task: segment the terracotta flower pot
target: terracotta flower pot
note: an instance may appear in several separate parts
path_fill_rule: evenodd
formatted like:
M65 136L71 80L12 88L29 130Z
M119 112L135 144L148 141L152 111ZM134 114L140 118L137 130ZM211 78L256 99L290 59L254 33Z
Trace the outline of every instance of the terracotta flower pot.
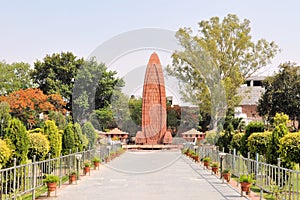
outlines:
M200 160L199 156L195 156L192 158L196 161L194 162L200 162Z
M84 174L87 175L85 174L90 173L90 167L84 167Z
M100 162L94 162L94 168L96 171L96 168L100 166Z
M241 185L241 190L242 192L246 192L247 196L248 195L250 191L251 183L246 182L242 182L240 183Z
M57 183L49 182L47 183L48 191L49 192L56 191Z
M212 167L212 170L214 174L217 174L218 171L218 167Z
M230 173L223 173L223 177L228 183L230 180Z
M71 184L76 181L76 174L71 174L73 175L69 175L69 184Z
M208 168L209 164L209 162L205 162L204 160L204 167Z

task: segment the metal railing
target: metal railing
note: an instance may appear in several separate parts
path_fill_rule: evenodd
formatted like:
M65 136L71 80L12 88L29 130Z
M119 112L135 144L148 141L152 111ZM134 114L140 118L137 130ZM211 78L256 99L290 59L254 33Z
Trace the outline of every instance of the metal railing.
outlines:
M80 175L81 170L85 161L91 161L94 156L99 157L102 161L111 151L115 151L120 148L121 148L121 144L113 144L115 145L107 146L102 145L94 149L87 150L85 151L72 153L70 150L70 154L56 158L51 158L50 153L47 160L39 161L35 161L35 156L31 163L20 165L16 165L17 161L14 158L14 166L10 168L0 169L0 200L19 199L17 198L21 196L27 194L32 194L32 199L35 199L35 194L36 190L44 185L43 179L44 179L46 174L50 174L59 176L60 180L58 186L59 187L62 185L63 177L68 175L70 172L75 171Z
M227 153L222 160L222 169L230 169L231 174L239 178L243 174L249 174L253 175L254 183L261 191L261 196L263 191L264 191L272 194L275 199L279 199L300 200L300 171L293 170L282 167L280 159L279 157L277 165L273 165L263 162L263 157L257 154L256 155L256 159L250 159L250 153L248 153L248 157L246 158L237 154L235 149ZM213 162L219 162L220 164L221 158L220 153L224 153L224 151L220 151L217 146L206 145L196 146L189 144L185 144L183 148L188 148L193 150L197 152L201 158L210 157Z

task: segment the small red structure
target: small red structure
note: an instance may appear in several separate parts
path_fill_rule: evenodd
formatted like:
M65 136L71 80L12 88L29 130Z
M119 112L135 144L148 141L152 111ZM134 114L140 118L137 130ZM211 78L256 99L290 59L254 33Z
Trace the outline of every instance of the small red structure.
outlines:
M193 129L190 130L186 132L182 133L183 138L188 142L194 142L196 138L197 141L202 141L200 140L205 139L205 133L197 131L197 130L193 128Z
M126 143L126 139L128 138L128 133L124 132L117 128L112 129L111 131L107 132L101 132L99 133L107 138L112 138L110 139L117 138L121 141L121 142Z

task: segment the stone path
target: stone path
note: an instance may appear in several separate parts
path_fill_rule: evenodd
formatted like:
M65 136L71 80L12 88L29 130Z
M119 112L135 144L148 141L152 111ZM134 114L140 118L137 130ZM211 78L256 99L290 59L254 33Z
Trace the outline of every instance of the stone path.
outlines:
M240 192L229 184L224 183L217 177L211 174L211 172L203 169L200 165L193 162L188 158L184 156L178 151L143 151L141 152L127 152L109 163L101 166L100 170L96 170L91 171L91 176L82 177L77 185L70 185L58 190L57 197L51 197L47 199L68 200L74 200L78 199L83 200L99 199L112 200L120 199L137 200L166 200L164 199L181 200L186 199L191 200L195 199L214 200L243 200L248 198L240 196Z

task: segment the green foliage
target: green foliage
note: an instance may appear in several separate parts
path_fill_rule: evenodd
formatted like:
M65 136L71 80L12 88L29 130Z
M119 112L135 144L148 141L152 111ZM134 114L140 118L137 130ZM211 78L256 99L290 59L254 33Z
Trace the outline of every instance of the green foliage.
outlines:
M264 116L271 124L273 121L273 119L276 113L284 113L288 115L292 120L300 120L299 115L300 117L300 84L299 79L300 81L300 76L299 69L300 71L300 66L297 66L293 63L288 62L280 65L279 68L279 72L275 75L266 79L264 82L265 92L259 100L258 107L257 109L260 116Z
M32 81L37 84L39 88L46 94L60 94L63 98L67 100L68 104L66 106L68 110L71 110L72 104L72 91L74 82L73 80L76 75L78 70L81 66L83 62L83 59L78 58L70 52L63 52L59 53L55 53L51 55L46 55L41 62L40 59L34 63L34 69L31 73Z
M92 117L92 119L97 120L97 123L93 123L95 124L99 124L99 125L98 129L102 130L102 131L111 127L114 122L114 118L112 110L110 107L105 107L107 108L102 108L94 111Z
M50 149L50 144L46 136L42 133L30 133L28 134L29 138L29 146L28 157L29 159L33 159L34 154L36 157L36 161L38 161L43 160L49 151Z
M218 140L217 135L218 134L214 131L207 131L205 134L205 138L207 142L207 143L212 144L216 144L217 140Z
M4 134L4 130L8 125L11 118L10 111L10 107L8 103L6 102L0 102L0 139Z
M266 156L267 149L269 141L271 137L272 132L265 131L267 132L254 133L249 136L247 141L248 141L247 145L252 158L255 158L255 154L258 153L259 155L263 155Z
M211 167L218 167L219 165L219 163L217 162L213 162L211 165Z
M11 119L8 126L5 130L4 140L5 139L10 142L9 143L10 147L13 152L10 162L11 165L13 163L12 159L15 158L17 159L17 164L25 164L27 160L27 156L29 147L29 140L27 132L25 127L19 119L14 118L12 119Z
M300 132L295 132L297 133L289 133L280 139L280 147L279 151L280 153L280 157L284 160L282 161L290 162L288 163L292 162L300 164Z
M92 123L90 122L86 122L83 126L82 131L84 135L86 135L87 138L89 142L88 145L91 148L93 148L96 142L96 136L97 138L96 132L94 128Z
M210 162L211 161L210 157L205 157L204 159L203 157L203 162Z
M115 77L117 73L116 71L109 71L104 63L97 63L95 58L91 58L91 59L83 62L83 66L78 71L76 78L75 86L73 92L73 110L74 108L73 115L75 121L81 123L81 124L88 119L94 110L98 110L104 108L109 108L111 104L111 99L115 91L120 91L120 89L124 84L123 80Z
M220 148L224 148L225 152L229 152L230 144L234 133L233 130L232 124L231 126L232 128L227 130L226 131L221 133L219 138L217 144Z
M45 183L58 183L59 181L59 176L49 174L49 176L48 174L44 180Z
M250 175L242 174L239 179L240 184L241 182L252 183L253 182L253 178L252 175L248 174Z
M9 146L6 142L5 140L1 140L0 138L0 170L3 166L7 165L6 164L9 160L12 154L12 151Z
M172 56L173 60L172 64L167 67L168 74L177 77L181 82L181 92L185 100L199 106L200 110L211 115L214 120L217 120L217 107L226 108L232 108L238 103L240 99L237 95L237 90L247 77L251 76L254 72L270 63L270 61L276 54L279 50L277 46L274 42L269 42L264 39L260 39L256 43L251 40L252 38L250 34L250 21L246 19L241 22L236 15L228 14L222 21L217 17L212 17L209 21L204 20L199 23L199 29L196 35L193 33L191 28L182 28L177 31L176 36L179 41L179 44L183 47L183 51L175 51ZM220 80L219 86L215 80Z
M23 63L23 62L8 64L4 62L0 62L0 72L1 70L0 77L0 95L6 95L17 90L29 88L33 86L32 82L30 79L30 65L27 63Z
M75 137L74 128L72 123L69 123L65 128L62 137L62 154L65 155L69 154L71 149L72 154L74 152L76 152Z
M249 151L247 144L248 137L253 133L264 132L265 128L263 122L250 122L246 127L246 132L241 141L241 146L240 150L241 154L246 158Z
M47 120L44 125L43 130L44 134L46 135L48 140L50 144L50 148L49 153L51 153L51 157L54 158L55 158L59 157L62 149L62 138L56 125L55 126L55 122L51 120Z
M59 130L63 130L66 125L66 118L61 112L49 111L48 117L50 121L51 120L55 121L55 123Z
M276 114L278 116L277 120L277 124L274 129L271 136L270 141L268 145L267 154L267 162L271 164L277 164L277 157L278 159L280 155L279 150L278 148L280 143L280 139L289 132L286 122L288 120L284 120L286 119L286 115ZM279 119L281 118L282 120Z
M230 144L230 148L232 149L236 149L236 152L240 151L241 147L241 142L244 135L244 133L242 132L237 133L233 134Z
M92 162L101 162L100 158L98 157L94 157L92 160Z
M78 151L83 151L81 150L84 150L82 149L87 147L87 143L86 139L82 133L82 131L81 127L79 123L75 123L73 127L74 128L75 144L74 143L76 150L78 147Z

